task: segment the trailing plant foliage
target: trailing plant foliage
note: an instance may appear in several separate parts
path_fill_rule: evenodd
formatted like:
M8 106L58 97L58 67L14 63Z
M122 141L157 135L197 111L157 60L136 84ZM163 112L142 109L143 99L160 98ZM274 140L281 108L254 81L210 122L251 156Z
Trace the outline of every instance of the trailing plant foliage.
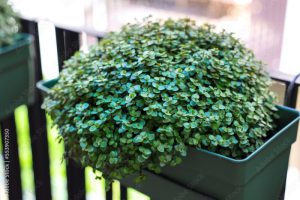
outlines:
M101 171L108 180L119 179L145 168L158 172L166 165L176 166L188 152L188 146L204 149L237 159L244 158L262 145L272 127L275 108L273 95L269 89L269 77L265 74L262 63L255 58L254 54L230 33L216 31L213 26L207 25L197 26L189 19L157 21L146 20L141 23L125 25L120 32L110 33L97 45L90 49L89 53L78 52L70 59L66 61L58 82L53 88L43 105L58 127L66 146L67 156L80 160L82 164Z
M18 32L19 24L17 17L17 16L8 3L7 0L0 0L0 47L11 44L13 42L15 34Z

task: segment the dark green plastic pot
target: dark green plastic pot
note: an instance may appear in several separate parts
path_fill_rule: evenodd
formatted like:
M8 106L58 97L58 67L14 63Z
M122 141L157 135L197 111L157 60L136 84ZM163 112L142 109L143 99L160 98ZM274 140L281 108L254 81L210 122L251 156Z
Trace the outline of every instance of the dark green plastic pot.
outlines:
M180 165L173 167L164 167L159 177L170 180L200 193L218 199L243 200L274 200L278 199L282 188L285 183L291 146L295 141L297 136L298 124L300 117L300 113L293 109L282 106L278 106L278 111L279 119L276 121L277 129L271 137L258 149L246 158L241 160L237 160L204 150L192 148L189 149L188 156L184 158ZM46 82L39 82L38 87L47 93L49 89L56 83L57 79ZM131 178L122 180L128 185L133 184ZM156 182L149 181L149 187ZM185 200L193 200L193 198L182 198ZM145 185L145 193L149 194ZM166 191L163 185L161 185L162 190ZM151 176L151 180L154 178Z
M24 104L29 104L33 103L34 99L35 82L34 69L34 64L33 37L27 34L17 34L15 38L15 42L8 46L0 47L0 95L1 93L0 102L0 120L4 118L8 115L12 113L17 106Z
M280 117L277 121L277 130L272 137L268 140L263 145L248 157L242 160L236 160L214 153L203 150L189 149L188 156L184 158L182 164L175 167L167 167L163 168L162 175L170 179L181 183L190 188L218 199L245 200L273 200L278 199L282 188L285 183L291 146L295 141L297 135L299 116L299 111L282 106L278 106L278 113Z
M45 81L44 80L38 81L36 85L38 89L39 89L43 92L42 93L44 96L48 94L51 88L58 82L58 78L54 79L53 79Z

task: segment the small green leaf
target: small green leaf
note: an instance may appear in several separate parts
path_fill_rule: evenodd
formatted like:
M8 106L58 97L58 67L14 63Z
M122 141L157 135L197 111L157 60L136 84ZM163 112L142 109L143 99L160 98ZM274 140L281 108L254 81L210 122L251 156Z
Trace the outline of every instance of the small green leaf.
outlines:
M159 145L157 149L159 149L157 150L162 153L166 150L165 149L163 145Z
M97 127L93 125L93 127L92 125L89 129L89 131L94 132L97 130Z

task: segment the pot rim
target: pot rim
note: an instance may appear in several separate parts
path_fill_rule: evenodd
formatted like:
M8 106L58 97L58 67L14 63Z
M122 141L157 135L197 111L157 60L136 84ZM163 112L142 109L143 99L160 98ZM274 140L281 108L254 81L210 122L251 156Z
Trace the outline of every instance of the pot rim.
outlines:
M7 53L14 50L26 45L27 45L33 42L34 39L32 35L24 33L16 33L15 37L15 41L11 44L6 46L0 47L0 55L3 54Z

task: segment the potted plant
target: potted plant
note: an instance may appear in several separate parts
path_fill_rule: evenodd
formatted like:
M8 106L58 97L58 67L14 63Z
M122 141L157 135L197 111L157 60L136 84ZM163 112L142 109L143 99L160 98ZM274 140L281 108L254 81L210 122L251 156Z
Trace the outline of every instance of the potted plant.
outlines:
M19 22L17 17L10 5L8 5L6 0L0 0L0 91L1 95L0 102L0 119L2 119L13 112L16 107L22 104L28 104L32 102L34 97L33 93L34 89L33 52L33 39L30 35L18 33L19 27Z
M253 53L231 34L224 31L218 32L210 25L197 26L194 21L188 19L157 21L146 20L140 23L125 25L120 32L110 33L87 53L79 52L66 62L58 80L38 83L40 88L50 88L44 102L43 107L51 116L66 147L66 156L81 162L83 166L90 166L102 172L103 177L109 182L117 178L126 184L132 184L129 179L130 175L138 173L138 180L144 180L143 170L148 170L200 192L218 199L236 199L240 200L253 199L272 200L277 198L286 176L290 147L296 138L297 124L299 113L292 109L274 104L274 96L269 88L270 79L264 71L262 62L256 59Z

